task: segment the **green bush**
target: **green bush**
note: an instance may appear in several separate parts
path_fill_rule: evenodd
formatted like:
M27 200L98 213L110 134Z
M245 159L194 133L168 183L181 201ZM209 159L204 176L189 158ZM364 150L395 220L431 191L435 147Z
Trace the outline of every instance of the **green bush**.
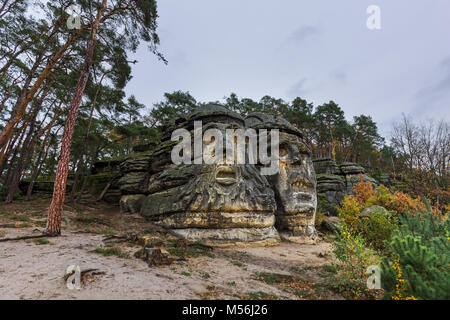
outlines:
M366 271L368 266L375 264L375 260L376 258L373 253L360 233L356 233L354 229L343 223L340 232L336 232L336 239L332 243L332 249L335 256L339 263L337 267L342 271L342 275L345 280L352 280L365 281L366 277Z
M375 211L366 216L362 216L358 222L358 229L363 235L367 242L371 244L374 249L381 250L385 249L386 242L390 240L393 232L397 227L390 216L385 213L387 212L381 211Z
M414 216L407 211L399 218L400 226L393 234L388 246L390 254L382 259L382 267L381 282L387 298L396 299L450 299L450 261L449 236L450 224L448 219L433 215L429 202L425 199L426 211L416 208Z

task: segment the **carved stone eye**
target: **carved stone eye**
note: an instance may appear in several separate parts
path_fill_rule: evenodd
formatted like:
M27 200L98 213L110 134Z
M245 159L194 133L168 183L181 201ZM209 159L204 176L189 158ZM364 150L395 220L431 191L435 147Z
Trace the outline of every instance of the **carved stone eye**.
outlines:
M289 155L289 151L287 147L285 146L280 146L279 152L279 156L282 157L287 157Z

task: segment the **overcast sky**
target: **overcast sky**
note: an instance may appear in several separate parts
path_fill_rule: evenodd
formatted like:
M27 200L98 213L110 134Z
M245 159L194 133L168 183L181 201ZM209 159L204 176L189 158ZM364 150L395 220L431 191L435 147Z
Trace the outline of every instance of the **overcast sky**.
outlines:
M372 116L378 124L383 135L388 136L392 122L398 119L403 111L419 120L429 117L450 119L450 0L276 0L159 0L158 4L159 20L160 50L170 62L166 66L142 46L132 57L139 61L133 68L133 78L127 87L127 93L132 94L149 107L163 99L163 93L177 90L188 91L200 102L221 101L232 92L240 96L258 100L265 95L291 100L299 96L317 105L333 100L341 106L349 120L362 113ZM366 25L368 6L373 4L381 7L381 30L369 30Z

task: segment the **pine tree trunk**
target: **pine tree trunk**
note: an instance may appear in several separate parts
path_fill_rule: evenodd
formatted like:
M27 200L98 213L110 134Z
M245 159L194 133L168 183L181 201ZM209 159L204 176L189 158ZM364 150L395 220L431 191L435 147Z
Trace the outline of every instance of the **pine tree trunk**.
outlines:
M55 181L52 201L49 210L46 229L46 233L51 236L57 236L61 234L61 224L62 212L65 199L66 185L70 160L70 150L72 142L72 138L80 104L88 78L94 50L98 27L102 16L106 8L106 0L103 0L102 5L93 24L91 35L87 48L84 65L78 80L73 99L69 110L64 129L61 145L61 149Z

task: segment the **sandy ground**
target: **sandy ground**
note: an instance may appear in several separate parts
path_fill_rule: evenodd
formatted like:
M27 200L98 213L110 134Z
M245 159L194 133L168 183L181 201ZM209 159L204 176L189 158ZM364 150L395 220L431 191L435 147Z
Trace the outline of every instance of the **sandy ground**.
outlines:
M324 281L324 276L319 274L320 268L329 264L331 259L330 244L321 240L316 244L297 244L284 242L272 247L216 248L209 254L196 257L190 257L185 261L177 261L168 266L150 267L142 260L135 258L132 254L140 248L133 243L122 244L122 249L129 253L129 257L105 256L91 251L97 248L106 248L104 240L105 233L86 231L87 226L73 225L65 228L61 237L48 239L50 243L40 244L35 240L27 240L0 242L0 299L239 299L258 298L305 299L312 297L294 294L290 287L263 281L257 275L262 272L280 275L293 276L302 281L308 290L316 284ZM64 277L66 270L69 265L78 265L83 270L94 268L103 274L92 275L83 280L81 289L68 290ZM23 225L0 227L0 238L36 234L44 229L37 227L32 223L44 218L35 213L33 218ZM65 221L69 223L80 213L65 212ZM341 298L329 292L314 297L337 299ZM14 212L20 216L25 213L15 211L10 207L5 212ZM90 208L100 217L106 213ZM139 223L139 217L127 217L135 222ZM44 202L42 209L43 215L46 206ZM39 212L40 208L36 206L33 210ZM114 224L107 224L110 230ZM127 223L121 223L125 228Z

